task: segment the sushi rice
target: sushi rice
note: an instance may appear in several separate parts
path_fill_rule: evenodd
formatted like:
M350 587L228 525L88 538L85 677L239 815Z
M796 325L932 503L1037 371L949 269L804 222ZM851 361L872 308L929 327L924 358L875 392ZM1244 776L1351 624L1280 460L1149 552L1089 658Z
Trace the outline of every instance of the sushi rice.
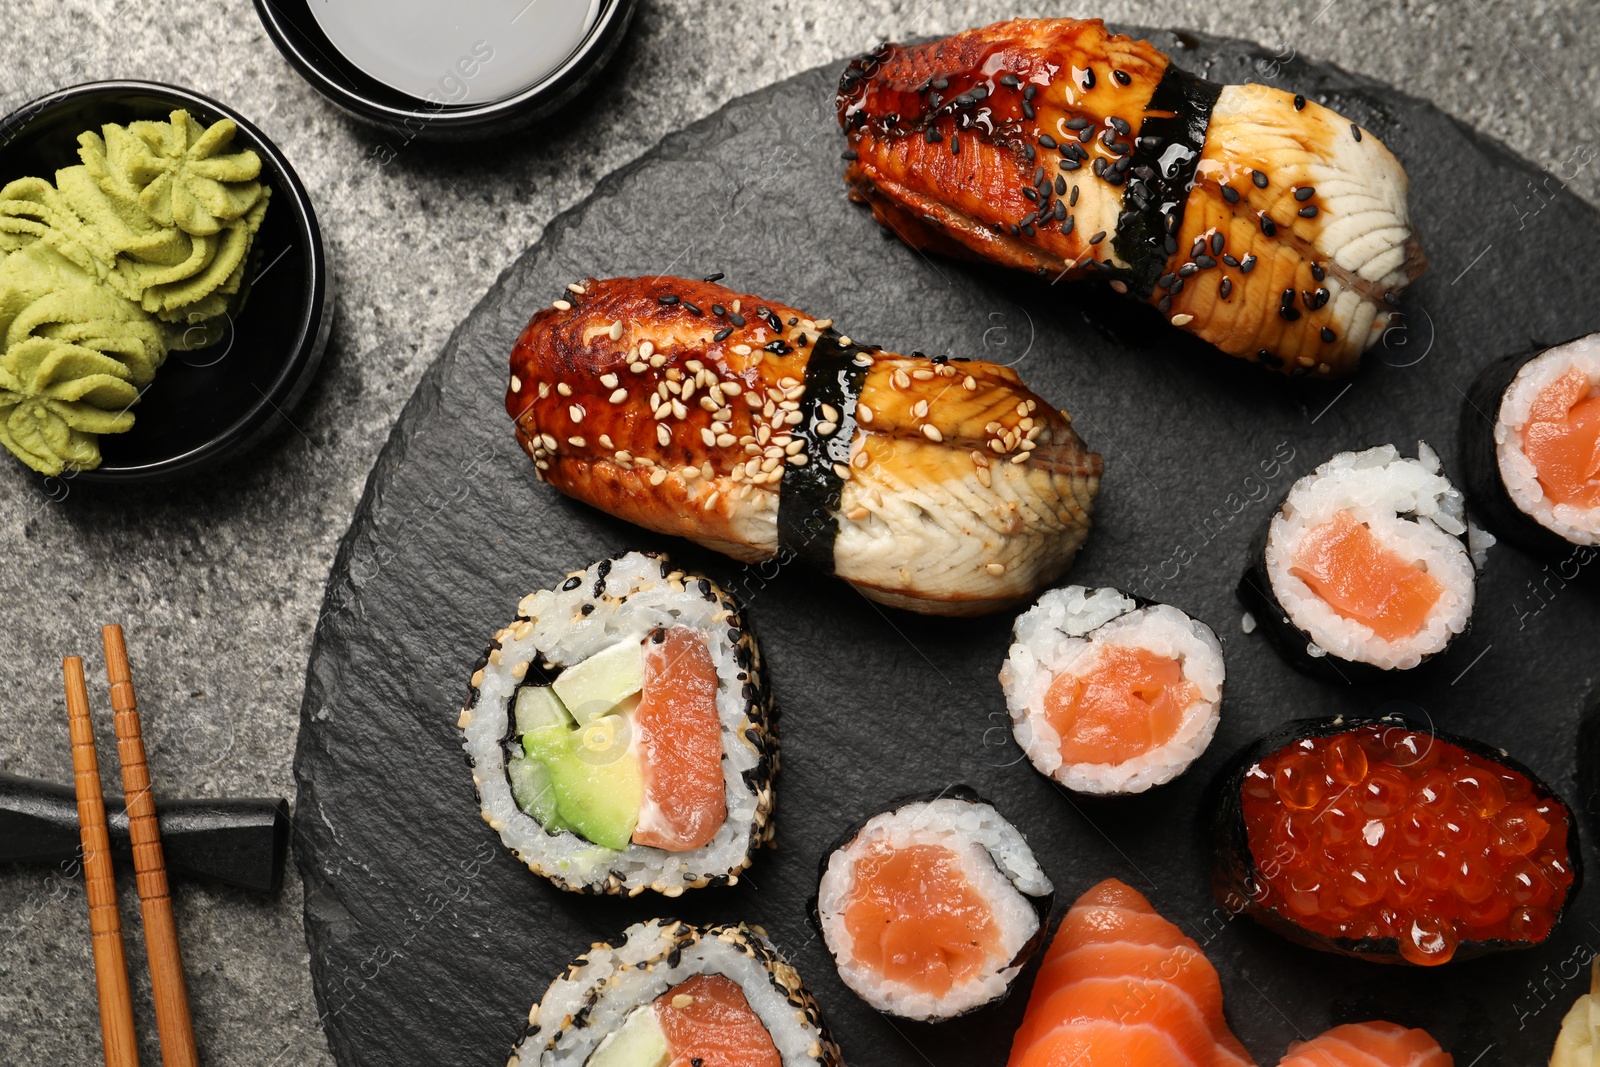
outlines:
M1523 451L1523 434L1541 393L1576 368L1584 372L1592 389L1600 387L1600 335L1590 335L1540 353L1521 367L1504 394L1494 426L1495 452L1502 484L1514 505L1524 514L1573 545L1600 545L1600 508L1582 508L1569 503L1555 504L1547 497L1539 482L1537 470Z
M1170 605L1141 603L1114 588L1091 589L1075 585L1046 592L1014 625L1014 640L1000 675L1017 742L1037 770L1075 791L1093 794L1126 794L1146 791L1181 774L1209 745L1218 726L1225 671L1221 645L1211 628ZM1091 673L1106 648L1140 649L1174 661L1198 695L1186 708L1173 738L1149 751L1120 763L1065 763L1060 738L1045 714L1046 694L1059 676Z
M837 1067L842 1059L817 1006L796 972L769 942L759 927L728 925L699 928L673 920L655 919L628 927L619 945L598 943L574 961L529 1011L528 1027L509 1058L506 1067L582 1067L609 1035L617 1031L633 1012L695 975L721 975L736 983L774 1042L784 1067Z
M1325 655L1386 670L1410 669L1443 649L1467 627L1474 604L1476 564L1467 542L1468 529L1462 495L1444 475L1438 455L1424 442L1419 442L1417 459L1402 457L1393 444L1338 454L1295 483L1269 525L1264 550L1265 569L1274 598L1293 625L1307 637L1306 654L1317 659ZM1390 642L1364 623L1343 617L1292 571L1296 553L1307 532L1329 521L1342 510L1367 526L1384 548L1424 570L1442 584L1442 592L1417 633ZM1475 530L1473 540L1485 548L1493 539Z
M1002 998L1040 941L1053 888L1020 832L992 807L964 789L955 788L934 799L909 802L871 817L825 860L816 903L816 918L843 982L872 1007L889 1014L916 1020L949 1018ZM988 905L1000 932L1002 961L955 985L942 998L888 978L857 957L845 917L857 889L856 866L871 850L881 847L897 850L920 845L940 846L954 853L965 881Z
M570 574L558 589L537 591L521 600L516 621L499 632L471 681L471 699L457 719L485 820L520 860L561 888L584 892L634 895L648 888L672 897L707 884L733 884L758 847L770 840L777 747L770 696L762 681L760 652L735 603L710 581L678 570L661 555L631 552ZM507 761L521 755L511 709L519 686L534 673L571 666L626 640L643 640L653 629L689 625L703 636L717 671L716 708L721 723L727 818L709 843L692 851L676 852L633 844L621 852L592 843L572 831L548 830L518 805L508 780Z

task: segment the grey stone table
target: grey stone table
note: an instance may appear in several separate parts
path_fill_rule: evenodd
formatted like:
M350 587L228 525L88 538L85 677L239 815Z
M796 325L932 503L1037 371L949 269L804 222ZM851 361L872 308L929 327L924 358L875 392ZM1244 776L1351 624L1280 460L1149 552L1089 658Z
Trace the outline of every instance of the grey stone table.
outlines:
M417 379L457 322L506 265L601 176L730 98L891 37L939 34L1017 14L1067 14L1249 37L1289 55L1329 60L1425 97L1547 169L1551 189L1563 180L1592 203L1600 189L1600 9L1590 0L1298 0L1183 5L1137 0L1017 6L954 0L642 0L632 34L595 99L512 143L448 148L396 147L349 122L300 80L267 41L247 0L4 0L0 51L0 111L61 86L94 79L135 76L184 84L228 102L258 122L292 160L319 206L340 291L336 325L323 372L289 429L237 467L180 487L114 498L78 486L63 500L48 499L14 462L0 465L0 771L70 782L58 658L80 652L100 678L97 626L111 620L127 625L157 788L171 795L293 795L291 763L305 665L327 570L375 456ZM330 1064L311 991L294 874L277 900L196 886L179 886L177 904L202 1059L211 1066ZM0 1063L91 1064L101 1057L83 885L61 871L0 869ZM152 1020L141 939L128 939L138 1018ZM121 879L125 926L139 929L132 876ZM1527 211L1538 194L1530 188L1527 202L1463 206L1478 211ZM144 1062L158 1063L153 1025L143 1026ZM115 767L108 720L101 730L102 766ZM1459 272L1470 264L1434 263L1434 271Z

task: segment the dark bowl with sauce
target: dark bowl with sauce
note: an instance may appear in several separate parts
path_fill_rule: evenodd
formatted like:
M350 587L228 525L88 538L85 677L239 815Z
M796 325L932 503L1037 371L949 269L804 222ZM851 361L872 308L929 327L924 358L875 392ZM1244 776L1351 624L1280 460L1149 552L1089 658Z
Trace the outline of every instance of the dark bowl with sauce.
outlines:
M584 90L614 56L634 15L635 0L605 0L580 44L552 71L508 97L470 103L468 94L456 101L451 84L444 84L437 99L429 100L402 91L365 72L333 43L312 12L309 0L253 0L257 14L277 48L312 86L349 114L370 125L398 134L403 140L456 141L484 138L514 132L560 109Z
M321 231L307 192L282 154L255 126L227 106L184 88L141 81L104 81L73 86L36 99L0 121L0 185L23 176L52 177L58 169L78 163L77 135L109 123L167 119L172 110L183 108L203 126L227 118L239 125L233 144L257 151L271 199L247 261L243 302L229 316L219 341L201 349L171 352L134 408L135 422L129 432L99 436L102 463L97 469L61 475L82 483L143 483L189 475L234 459L283 426L311 382L324 351L332 322L333 292Z

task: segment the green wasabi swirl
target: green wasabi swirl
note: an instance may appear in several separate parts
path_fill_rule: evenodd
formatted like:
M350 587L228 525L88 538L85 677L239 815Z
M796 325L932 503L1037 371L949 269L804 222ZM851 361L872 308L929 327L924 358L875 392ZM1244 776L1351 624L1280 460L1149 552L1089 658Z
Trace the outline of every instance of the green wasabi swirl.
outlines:
M97 435L129 430L135 419L129 410L171 351L206 344L212 330L185 330L221 317L240 297L248 253L266 211L270 190L260 183L261 159L251 150L231 150L236 125L228 119L203 128L181 109L166 122L142 121L79 135L79 165L58 170L54 184L38 177L17 179L0 190L0 443L42 474L91 469L101 463Z

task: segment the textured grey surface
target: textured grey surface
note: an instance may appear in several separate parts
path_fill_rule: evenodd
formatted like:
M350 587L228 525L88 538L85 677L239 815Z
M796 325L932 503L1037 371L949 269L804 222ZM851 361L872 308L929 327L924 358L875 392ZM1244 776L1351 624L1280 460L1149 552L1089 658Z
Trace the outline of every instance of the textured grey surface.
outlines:
M115 619L127 624L157 786L175 794L288 793L304 666L328 568L376 452L416 381L464 312L556 213L581 199L599 176L641 153L665 133L745 92L891 37L939 33L1015 14L1091 15L1240 36L1387 80L1501 139L1592 202L1600 198L1600 50L1592 43L1600 13L1589 1L1402 3L1347 0L1179 6L1149 2L1041 5L865 0L645 1L611 75L589 102L512 143L437 149L392 143L352 125L299 80L266 40L246 0L175 5L47 0L6 0L7 32L0 40L0 109L60 86L97 78L142 77L178 82L223 99L253 118L285 151L318 201L341 289L338 321L323 376L287 432L245 464L179 488L117 497L80 487L51 500L13 463L0 463L2 569L0 770L68 781L70 773L58 676L59 656L80 651L99 672L97 625ZM200 887L179 887L178 907L203 1058L210 1064L328 1064L310 991L297 885L272 902ZM59 872L0 870L0 1059L16 1064L93 1063L100 1055L82 883ZM151 1018L139 937L128 940L140 1019ZM1534 212L1542 201L1532 188L1518 200L1461 206L1471 212ZM138 930L131 877L122 881L125 923ZM102 761L114 767L108 716L101 715ZM156 1062L153 1028L145 1025L146 1062ZM1452 277L1470 264L1434 263Z

